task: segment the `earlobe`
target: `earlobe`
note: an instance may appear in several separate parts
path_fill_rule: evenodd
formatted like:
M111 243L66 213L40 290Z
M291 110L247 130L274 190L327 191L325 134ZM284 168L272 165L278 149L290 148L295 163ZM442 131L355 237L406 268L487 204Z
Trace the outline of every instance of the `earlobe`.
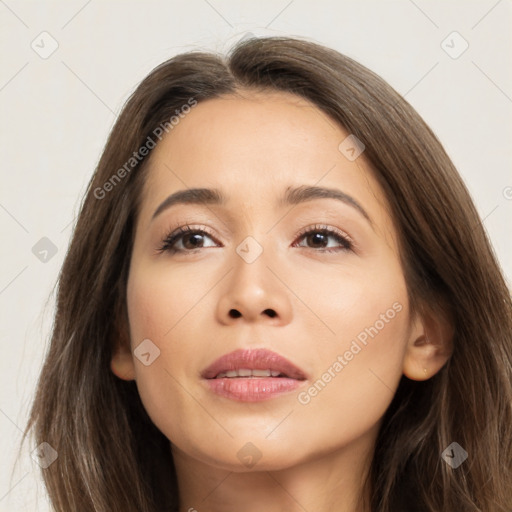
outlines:
M110 366L112 372L119 378L123 380L135 380L135 368L132 353L123 348L118 348L112 355Z
M453 328L451 322L444 314L428 312L422 315L422 318L416 320L410 334L410 339L407 346L403 366L403 372L405 376L412 380L421 381L427 380L436 374L445 364L451 356L453 352Z
M135 367L131 350L130 337L126 310L122 308L121 303L119 303L116 311L115 330L110 366L111 371L119 378L123 380L135 380Z

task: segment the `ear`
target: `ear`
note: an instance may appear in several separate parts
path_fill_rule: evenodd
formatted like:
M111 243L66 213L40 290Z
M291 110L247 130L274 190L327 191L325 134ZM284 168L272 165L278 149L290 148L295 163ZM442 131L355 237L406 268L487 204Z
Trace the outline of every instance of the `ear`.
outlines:
M120 345L113 351L110 364L111 371L119 378L125 380L135 380L135 368L134 364L133 357L130 350L125 347L124 344Z
M110 364L111 371L119 378L123 380L135 380L135 367L130 344L130 338L127 326L127 318L123 318L119 313L116 317L116 323L117 327L116 332L116 338L113 344L112 354Z
M441 369L453 353L453 338L454 332L452 322L444 312L434 312L429 309L416 315L412 321L409 341L406 350L403 366L403 374L411 380L422 381L429 379Z

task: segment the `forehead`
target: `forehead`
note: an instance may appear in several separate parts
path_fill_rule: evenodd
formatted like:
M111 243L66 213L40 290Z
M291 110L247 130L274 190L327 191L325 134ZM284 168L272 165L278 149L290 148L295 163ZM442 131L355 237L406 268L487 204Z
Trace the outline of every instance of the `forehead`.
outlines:
M270 168L275 172L285 167L284 159L291 164L307 159L304 163L311 167L317 167L321 153L326 157L339 151L337 141L349 135L324 113L305 99L289 93L279 92L264 93L260 92L245 93L234 96L226 96L201 102L186 115L182 116L178 123L164 138L154 151L151 157L152 162L164 159L177 161L181 164L206 159L210 167L217 167L221 172L224 164L238 163L241 172L245 168L244 163L253 167L259 164L262 172ZM211 155L215 155L215 161L210 160Z
M222 189L234 205L248 209L252 206L271 206L271 202L277 202L287 186L312 185L339 188L366 204L365 208L378 217L385 215L387 208L385 198L363 154L355 160L349 160L339 148L350 134L324 112L310 102L298 96L283 92L244 92L239 95L226 96L200 102L187 113L182 115L179 122L152 151L142 201L142 218L150 216L161 201L174 191L197 187Z

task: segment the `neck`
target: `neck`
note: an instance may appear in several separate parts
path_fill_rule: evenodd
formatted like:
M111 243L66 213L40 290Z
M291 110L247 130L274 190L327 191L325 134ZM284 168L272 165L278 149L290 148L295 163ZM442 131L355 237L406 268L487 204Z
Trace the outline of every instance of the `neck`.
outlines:
M251 470L240 471L240 465L234 466L232 470L211 465L189 456L173 445L172 450L177 473L180 498L180 512L229 512L243 510L247 512L303 512L307 511L324 512L370 512L362 503L363 495L366 501L369 496L368 489L363 489L365 477L369 469L373 452L373 440L367 437L372 435L368 432L366 438L360 438L348 446L306 459L288 468L274 461L259 469L257 464Z

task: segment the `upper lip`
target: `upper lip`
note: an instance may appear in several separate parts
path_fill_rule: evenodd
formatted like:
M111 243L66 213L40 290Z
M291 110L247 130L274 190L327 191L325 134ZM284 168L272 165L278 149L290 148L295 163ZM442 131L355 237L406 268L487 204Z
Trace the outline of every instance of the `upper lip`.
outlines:
M304 372L284 357L272 351L265 349L254 349L250 350L244 349L239 349L222 356L202 371L201 376L206 379L213 379L219 374L227 371L245 369L278 371L286 377L301 380L305 380L306 376Z

